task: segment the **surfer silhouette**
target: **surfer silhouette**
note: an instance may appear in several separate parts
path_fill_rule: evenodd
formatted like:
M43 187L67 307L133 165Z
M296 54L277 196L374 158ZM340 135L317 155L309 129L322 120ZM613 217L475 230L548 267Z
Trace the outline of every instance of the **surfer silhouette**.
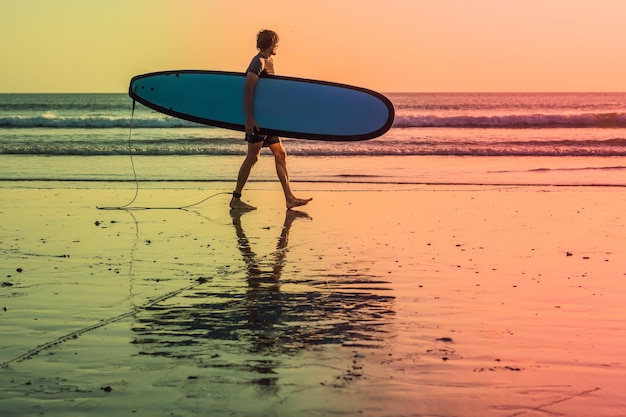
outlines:
M257 48L259 52L252 60L246 72L246 78L244 90L244 107L246 114L245 138L248 143L247 154L240 168L237 179L237 183L230 204L231 209L240 210L253 210L257 208L242 201L241 194L253 167L258 160L262 147L268 147L274 156L277 174L283 189L287 209L306 205L312 198L304 199L296 198L291 189L286 160L286 152L279 137L259 133L260 128L254 118L254 93L259 77L274 74L274 65L272 56L277 54L279 38L277 34L270 30L261 30L257 35Z

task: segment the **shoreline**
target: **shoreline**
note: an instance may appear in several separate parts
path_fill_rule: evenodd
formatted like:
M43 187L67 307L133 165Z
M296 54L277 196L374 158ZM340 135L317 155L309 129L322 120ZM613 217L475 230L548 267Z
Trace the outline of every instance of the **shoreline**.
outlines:
M251 183L244 197L260 209L243 215L229 214L227 196L216 197L191 210L100 211L95 207L126 200L133 188L4 188L0 197L2 264L0 268L0 339L7 341L0 349L1 372L0 407L9 416L37 414L55 415L196 415L210 410L217 415L355 415L530 416L544 414L619 416L626 400L620 387L626 372L620 349L626 332L619 319L624 315L626 221L622 213L623 196L616 187L544 187L459 185L333 184L296 183L296 194L315 199L298 211L285 211L278 183ZM204 183L179 189L153 183L141 190L137 204L178 204L230 189L230 183Z
M626 176L622 175L626 168L623 157L587 157L565 156L560 157L422 156L336 156L314 157L288 156L291 181L300 184L333 184L331 190L346 184L367 184L430 185L443 185L578 186L626 186ZM34 184L39 183L48 188L57 186L51 178L63 184L69 182L103 186L110 184L112 188L136 182L129 156L58 156L0 155L0 162L5 169L0 182L0 188L10 188L13 182ZM137 156L133 158L137 180L143 184L167 184L162 187L170 187L177 182L187 188L197 183L211 189L221 183L233 183L244 156L171 156ZM250 179L251 183L273 183L277 181L272 156L263 154L255 167Z

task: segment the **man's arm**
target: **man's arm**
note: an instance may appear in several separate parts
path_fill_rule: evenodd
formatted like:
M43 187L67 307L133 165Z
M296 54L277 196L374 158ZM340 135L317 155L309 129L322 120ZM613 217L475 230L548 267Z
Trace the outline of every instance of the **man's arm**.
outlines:
M248 134L255 134L255 129L259 131L259 127L254 118L254 114L253 110L254 106L254 93L259 76L251 72L247 72L244 90L244 106L246 117L245 132Z

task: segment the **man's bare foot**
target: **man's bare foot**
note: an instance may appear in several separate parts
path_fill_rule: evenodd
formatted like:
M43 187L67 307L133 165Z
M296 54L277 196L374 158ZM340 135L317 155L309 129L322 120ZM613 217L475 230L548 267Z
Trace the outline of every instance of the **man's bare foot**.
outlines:
M242 201L238 198L232 198L230 202L230 207L232 210L243 211L249 211L256 210L256 207L250 205Z
M312 198L304 199L293 198L286 201L286 205L288 209L294 209L292 208L303 206L307 204L312 200Z

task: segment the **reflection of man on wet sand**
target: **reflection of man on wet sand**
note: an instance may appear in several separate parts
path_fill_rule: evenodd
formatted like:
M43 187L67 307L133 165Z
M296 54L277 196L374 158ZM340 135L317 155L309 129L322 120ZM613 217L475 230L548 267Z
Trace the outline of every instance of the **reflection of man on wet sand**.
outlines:
M276 249L268 260L269 268L261 268L260 264L263 258L259 259L251 248L249 240L245 233L241 223L241 216L246 213L239 210L230 210L238 240L238 246L243 256L246 265L248 285L245 297L244 308L247 321L245 328L250 332L251 352L264 354L273 353L282 353L283 346L286 335L284 329L274 327L280 323L285 301L280 291L280 278L284 266L290 228L294 220L298 218L311 218L306 213L294 210L287 210L285 219ZM275 393L277 380L275 368L279 362L272 360L256 361L255 368L256 373L266 375L254 382L259 385L265 387L266 393Z
M259 261L256 254L252 250L248 239L241 224L241 217L248 212L237 210L231 210L231 215L238 239L238 246L243 256L247 267L249 284L253 285L257 285L255 282L262 278L276 280L280 279L281 273L284 266L285 255L288 242L289 232L292 225L295 219L300 218L312 219L307 213L296 210L287 210L281 233L277 245L277 249L272 255L272 265L271 272L264 272L259 267Z
M228 264L237 264L244 268L229 269L227 274L216 274L211 284L198 286L185 293L183 302L156 303L149 308L138 310L134 315L136 322L132 328L136 336L132 342L141 354L169 358L175 361L192 361L207 369L207 379L220 393L240 389L242 382L253 384L265 398L278 395L282 374L314 369L318 378L328 381L335 377L335 369L329 366L308 361L318 357L319 350L328 345L344 346L349 354L350 347L382 348L389 343L391 323L395 314L393 310L393 296L386 292L381 277L364 274L352 269L345 271L340 267L327 272L299 262L300 273L288 268L288 251L295 246L289 244L290 231L296 219L311 219L306 213L287 209L281 231L276 232L276 249L264 256L257 256L253 244L260 239L267 241L265 232L246 234L245 229L248 220L257 232L261 229L252 212L232 211L232 223L235 233L228 243L237 245L243 262L232 259L219 259ZM354 357L350 355L345 366L353 366Z

